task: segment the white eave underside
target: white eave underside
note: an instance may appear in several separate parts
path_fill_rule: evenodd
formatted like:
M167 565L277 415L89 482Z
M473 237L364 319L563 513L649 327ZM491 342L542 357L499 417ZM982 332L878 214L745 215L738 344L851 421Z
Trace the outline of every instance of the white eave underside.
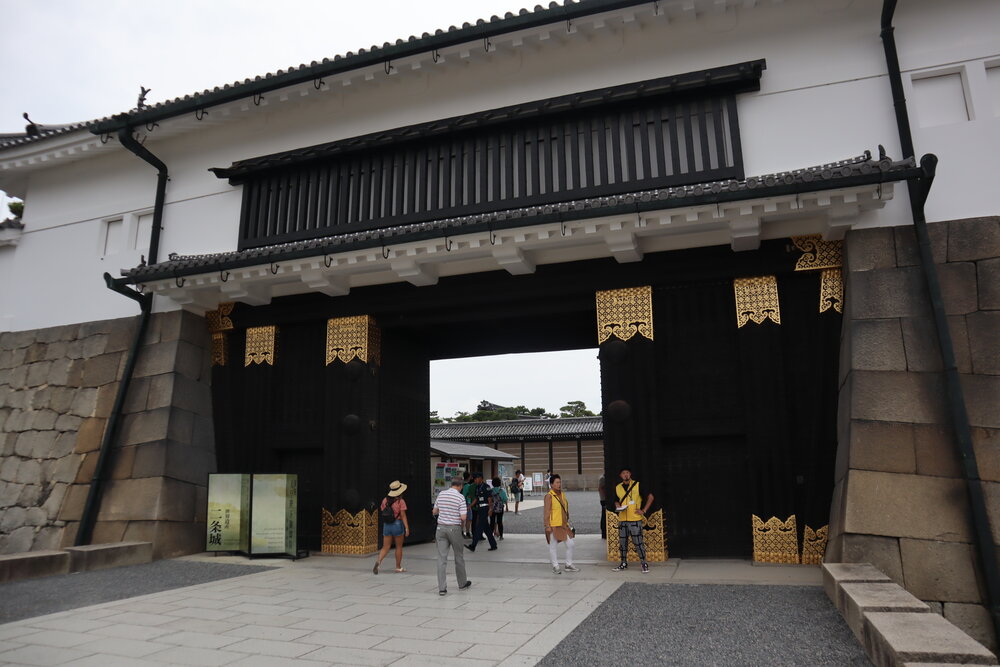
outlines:
M539 265L613 257L620 263L640 261L646 253L730 244L734 252L758 249L761 240L818 233L828 240L841 240L846 231L858 223L863 213L882 208L893 195L892 182L833 190L612 216L486 232L477 232L296 259L154 281L140 285L142 291L165 297L199 315L223 302L239 301L253 306L269 304L273 298L312 292L342 297L353 288L401 282L422 286L437 284L438 278L499 270L518 275L533 273Z

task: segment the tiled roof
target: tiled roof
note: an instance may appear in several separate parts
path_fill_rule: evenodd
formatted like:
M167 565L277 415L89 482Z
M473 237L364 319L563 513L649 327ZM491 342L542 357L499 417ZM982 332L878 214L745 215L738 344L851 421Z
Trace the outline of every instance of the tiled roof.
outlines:
M602 416L591 417L474 422L464 422L432 424L430 428L432 440L499 441L512 441L540 439L548 439L603 438L603 425Z
M255 94L286 87L360 68L510 32L638 5L648 4L650 0L565 0L562 4L551 1L547 8L537 4L532 10L522 9L516 14L508 12L502 17L494 15L489 20L479 19L473 24L466 22L460 27L452 26L429 33L372 46L329 58L250 78L187 95L108 117L42 130L38 136L22 136L12 139L0 139L0 151L84 128L98 134L114 131L127 124L132 125L157 121L240 99L248 98Z
M121 272L131 282L138 283L306 257L399 243L447 235L613 215L625 212L659 210L768 197L791 193L816 191L902 180L919 175L913 159L894 161L888 158L875 159L867 152L860 156L832 163L738 180L728 180L578 200L542 206L501 210L488 213L416 223L243 250L199 255L170 255L169 261L147 266L143 265Z
M484 445L475 443L458 441L431 439L430 444L431 450L445 456L461 458L492 459L512 460L518 457Z

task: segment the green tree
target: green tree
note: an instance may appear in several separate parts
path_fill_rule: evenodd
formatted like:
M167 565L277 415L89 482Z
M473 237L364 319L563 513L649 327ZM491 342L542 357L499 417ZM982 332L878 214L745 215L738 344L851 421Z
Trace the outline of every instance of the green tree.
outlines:
M440 418L437 411L429 411L429 422L432 424L442 423L444 420Z
M8 204L8 209L15 219L19 219L23 216L24 203L20 201L9 201Z
M560 417L583 417L596 416L595 413L588 409L583 401L575 400L577 401L570 401L565 405L560 408Z

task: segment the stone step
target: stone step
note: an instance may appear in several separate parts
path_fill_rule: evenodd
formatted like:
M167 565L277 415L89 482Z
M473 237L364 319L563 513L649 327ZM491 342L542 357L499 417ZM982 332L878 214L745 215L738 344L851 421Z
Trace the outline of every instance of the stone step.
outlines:
M76 572L98 570L122 566L153 562L153 546L151 542L123 542L114 543L69 547L65 549L70 558L69 572Z
M855 583L842 583L839 594L843 605L843 617L860 643L864 646L864 619L867 614L874 612L892 612L929 613L929 606L896 584L875 582Z
M0 583L38 577L69 573L70 557L67 552L58 550L48 550L4 555L0 555Z
M873 612L866 615L864 631L866 653L877 667L903 665L909 663L918 663L924 666L928 663L949 664L998 665L995 655L942 617L934 613L892 612Z
M892 583L891 579L872 565L867 563L823 563L822 568L824 589L828 597L839 611L844 614L843 601L839 592L841 584L848 583Z

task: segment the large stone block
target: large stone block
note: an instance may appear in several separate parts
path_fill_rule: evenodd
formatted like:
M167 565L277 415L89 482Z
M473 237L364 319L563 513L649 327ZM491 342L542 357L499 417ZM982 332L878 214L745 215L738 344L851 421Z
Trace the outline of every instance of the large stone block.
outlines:
M876 421L943 424L947 418L943 381L939 374L902 372L854 371L850 377L850 415L852 419Z
M145 478L141 479L113 480L106 483L98 519L102 521L164 520L169 521L193 521L195 514L194 504L196 495L194 485L167 478Z
M34 484L36 485L42 483L42 472L40 464L36 461L31 459L27 459L21 461L17 471L17 476L15 480L17 483L29 485Z
M28 347L25 354L25 362L29 364L40 361L46 358L46 352L47 344L35 342Z
M960 262L956 263L949 263L938 266L938 272L943 302L946 313L950 315L967 314L976 311L978 307L978 300L976 270L975 264L971 262Z
M216 471L216 461L214 453L210 450L168 441L163 444L167 447L165 473L170 478L202 486L207 485L207 475Z
M49 372L52 366L52 361L39 361L27 367L28 369L26 383L27 387L33 387L47 384L49 379Z
M49 402L49 406L54 412L62 414L69 411L76 394L75 390L64 387L52 387Z
M961 469L957 453L953 430L949 427L937 425L915 425L914 430L916 455L917 459L917 472L922 475L949 477L962 477Z
M1000 258L977 261L977 281L979 293L979 308L983 310L1000 310Z
M850 443L849 468L904 473L912 473L917 472L914 445L913 425L907 423L872 421L853 420L850 427Z
M105 352L126 352L131 349L135 336L135 320L130 321L122 321L109 333L105 343Z
M25 519L27 512L26 508L14 506L5 510L0 518L0 531L9 533L20 527L25 525Z
M57 431L64 432L69 432L78 431L83 423L84 419L73 415L63 414L58 417L55 422L54 427Z
M938 334L933 319L925 317L901 319L901 325L908 370L920 372L927 371L938 372L943 370ZM949 316L947 320L952 341L952 349L956 365L960 372L971 372L972 364L965 316Z
M12 481L0 485L0 508L4 508L12 506L16 504L23 489L23 485Z
M150 408L162 407L160 406L148 406L147 402L151 378L132 378L129 384L127 393L122 408L123 414L130 414L142 412Z
M1000 482L1000 429L972 428L972 437L974 449L976 454L980 478L989 481Z
M44 358L48 360L56 360L65 358L68 347L68 343L64 341L60 341L58 342L53 342L47 345L45 357Z
M93 358L104 354L106 350L108 337L106 334L98 334L96 335L84 335L81 337L83 358Z
M851 271L870 271L876 269L892 268L896 266L895 258L893 229L881 227L859 230L852 230L847 233L844 242L844 259L845 269Z
M949 223L948 254L948 262L970 261L993 258L1000 256L1000 217L988 217L957 220Z
M27 508L30 513L32 509L38 509L37 507L43 494L44 486L40 484L30 484L24 486L18 499L17 504L22 507ZM26 520L26 525L42 525L42 523L33 523L31 517Z
M928 540L900 539L900 545L906 589L921 599L949 602L980 603L983 599L982 586L978 578L978 570L974 548L969 544Z
M865 617L865 649L868 656L877 667L901 665L906 663L961 664L997 665L995 656L944 618L936 614L925 613L873 612Z
M846 316L852 320L897 318L904 317L925 316L930 310L922 275L916 267L895 269L882 269L863 272L852 272L847 274L847 292L850 296L846 301Z
M1000 545L1000 483L992 482L981 482L982 488L986 503L988 516L990 520L994 545Z
M94 412L94 416L100 418L105 419L109 417L112 411L117 394L118 384L114 383L98 387L98 395Z
M160 477L165 476L167 469L167 456L168 444L166 440L146 443L135 446L135 450L132 474L132 478Z
M95 522L90 540L91 544L103 544L121 541L128 524L128 522L123 520L119 521L103 521L99 520Z
M204 551L206 544L206 527L204 523L196 523L161 521L131 521L128 526L125 536L125 540L146 541L152 542L154 546L153 559L171 558Z
M116 352L88 358L84 361L82 384L87 387L98 387L118 380L118 372L122 357L122 353Z
M150 411L125 415L122 421L122 427L120 443L125 446L146 443L164 439L168 437L171 413L170 408L160 408Z
M82 456L75 480L76 484L87 484L92 481L99 455L99 453L95 451L80 456Z
M844 532L849 533L959 542L971 542L971 537L968 522L968 505L964 482L956 479L855 470L850 472L846 489ZM923 599L937 598L917 595Z
M93 416L96 407L97 395L97 388L82 388L77 391L70 408L70 413L80 417L88 417Z
M32 546L32 551L43 551L54 550L59 548L63 528L58 526L44 526L35 534Z
M993 626L989 612L985 606L974 604L952 603L944 603L943 614L945 618L971 637L995 653L998 646Z
M142 379L149 383L147 394L147 409L157 409L171 406L173 403L175 379L178 377L176 373L171 372Z
M32 412L31 423L31 427L37 431L42 431L54 428L56 424L64 415L60 415L50 410L37 410Z
M84 453L92 451L97 451L100 447L103 438L107 420L95 417L86 419L83 421L78 430L75 445L75 451L78 453Z
M848 583L868 582L891 583L889 578L877 568L869 563L830 563L824 562L821 566L823 578L824 589L828 597L837 608L842 611L843 602L839 592L842 585Z
M161 342L151 345L144 346L140 349L135 368L134 377L149 377L174 372L176 367L179 341Z
M29 526L22 526L9 533L0 545L0 553L13 554L17 554L26 552L30 550L33 543L36 532L36 528Z
M970 425L975 427L990 428L1000 428L1000 412L997 408L1000 404L1000 376L992 375L961 375L961 383Z
M180 311L180 329L178 335L179 339L191 343L197 347L205 349L210 349L211 343L211 338L205 318L187 311Z
M210 417L212 413L212 399L210 386L206 384L177 373L174 380L172 404L176 407L203 417Z
M153 546L151 542L118 542L116 543L97 543L86 546L72 547L66 549L70 556L70 572L91 571L152 562Z
M916 266L920 264L920 260L915 230L912 225L894 227L896 246L896 260L898 266ZM947 261L948 251L948 235L949 229L947 223L931 223L927 227L933 259L937 264Z
M30 454L31 458L40 459L49 459L54 458L59 455L56 450L56 442L64 435L56 431L36 431L32 440L32 446Z
M108 478L118 480L131 478L132 474L135 455L137 448L142 446L130 446L115 448L110 454L111 459L108 474Z
M52 458L62 458L74 452L77 433L64 432L57 433L57 437L51 449L51 454Z
M193 380L198 380L202 378L202 372L210 355L209 351L206 349L183 340L178 342L177 347L176 371L183 376Z
M903 339L898 318L874 320L858 320L849 323L847 333L851 338L850 348L851 352L850 363L853 370L873 370L902 371L907 369L907 361L903 345Z
M74 363L72 359L64 357L52 361L52 364L49 370L48 383L54 386L63 386L69 384L71 371Z
M49 521L56 521L59 511L69 486L67 483L53 483L49 489L48 494L40 508L45 512Z
M841 583L839 597L842 601L841 611L846 622L860 643L864 646L865 642L863 633L865 616L873 612L929 613L929 607L895 583L862 582L852 583Z
M78 484L71 485L68 489L61 508L59 512L59 520L66 521L79 521L82 515L83 508L85 504L89 488L89 484Z
M67 573L69 569L69 556L66 552L54 550L12 554L0 557L2 560L6 561L6 569L8 573L8 581L14 581L31 578Z
M996 375L1000 374L1000 310L978 312L968 315L966 319L969 345L971 353L972 371L978 374L985 374Z
M20 458L15 456L9 456L0 462L0 481L9 482L15 481L17 476L17 469L20 464Z

